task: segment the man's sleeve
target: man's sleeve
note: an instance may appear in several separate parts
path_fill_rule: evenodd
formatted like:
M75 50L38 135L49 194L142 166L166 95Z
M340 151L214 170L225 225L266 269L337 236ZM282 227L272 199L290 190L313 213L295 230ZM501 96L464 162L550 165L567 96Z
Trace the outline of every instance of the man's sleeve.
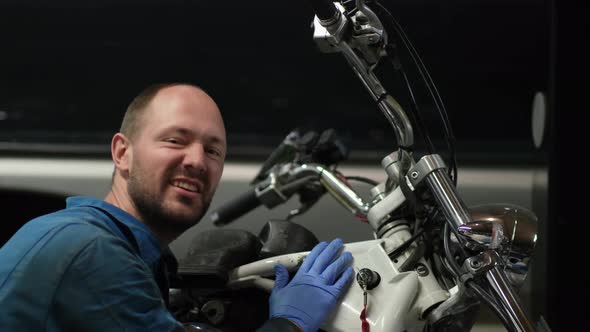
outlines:
M63 330L97 331L184 331L180 323L176 321L166 307L152 273L129 244L119 238L105 233L94 237L78 254L70 264L59 287L52 307L53 315L60 316L56 321L61 325L57 327Z
M267 321L263 326L256 330L256 332L302 332L297 325L288 320L284 318L274 318Z

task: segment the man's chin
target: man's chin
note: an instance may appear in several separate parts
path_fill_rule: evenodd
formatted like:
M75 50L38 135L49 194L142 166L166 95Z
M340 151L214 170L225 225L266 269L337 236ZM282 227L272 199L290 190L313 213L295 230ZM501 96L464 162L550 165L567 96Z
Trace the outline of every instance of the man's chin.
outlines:
M198 197L190 199L185 196L173 195L162 197L164 199L160 207L162 212L167 218L169 222L181 225L188 225L189 227L199 222L206 212L208 207L207 200L202 197Z
M195 209L195 207L188 207L184 205L180 206L172 206L166 209L171 223L182 225L186 225L190 227L198 223L203 216L204 212L202 208Z
M192 217L184 215L172 215L168 214L166 220L159 226L161 230L167 229L167 231L171 231L179 235L198 223L200 218L196 217Z
M172 209L174 210L169 210L167 214L171 217L169 218L176 221L179 223L196 223L202 216L200 212L201 211L182 211L179 209Z

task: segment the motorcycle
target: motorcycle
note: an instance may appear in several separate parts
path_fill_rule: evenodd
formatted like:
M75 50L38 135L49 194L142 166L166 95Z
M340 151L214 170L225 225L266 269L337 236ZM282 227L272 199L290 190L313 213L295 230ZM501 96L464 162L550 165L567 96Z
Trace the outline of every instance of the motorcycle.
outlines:
M273 265L280 263L293 273L318 240L310 231L292 221L315 204L326 192L357 218L373 230L374 239L345 244L345 249L353 254L356 279L322 327L326 331L370 330L374 332L397 331L469 331L475 323L481 304L487 305L509 331L551 331L542 318L535 324L528 317L516 292L525 280L537 239L537 216L527 209L513 204L489 204L467 207L456 190L457 172L452 132L442 100L422 61L401 27L378 1L362 0L335 2L328 0L315 0L311 3L315 13L313 37L322 53L340 52L391 125L397 141L397 149L383 158L381 165L388 178L382 183L356 176L345 176L336 168L348 155L348 150L332 129L319 132L294 129L263 164L251 184L252 189L210 214L215 225L224 226L261 205L272 209L298 194L301 206L291 211L285 220L274 220L267 223L258 235L234 229L217 229L198 234L172 281L170 305L175 315L189 330L236 331L254 330L268 317L267 300L273 285ZM449 148L447 161L434 151L399 56L399 44L404 46L422 78L441 116ZM402 107L386 90L375 73L376 66L388 60L407 83L412 112L407 114ZM414 131L410 115L420 132L429 152L419 158L414 155ZM372 187L367 198L353 190L352 181L368 182Z

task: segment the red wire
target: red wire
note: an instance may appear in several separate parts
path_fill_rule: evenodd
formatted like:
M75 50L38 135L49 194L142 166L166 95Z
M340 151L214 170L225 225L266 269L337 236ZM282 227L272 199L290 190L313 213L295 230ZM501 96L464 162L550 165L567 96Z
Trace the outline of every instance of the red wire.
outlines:
M362 221L360 222L368 223L368 219L366 217L355 215L357 216L355 216L357 220Z
M370 326L366 318L366 311L367 307L366 302L365 304L362 311L360 315L362 330L362 332L370 332ZM364 296L366 296L366 292L364 292Z

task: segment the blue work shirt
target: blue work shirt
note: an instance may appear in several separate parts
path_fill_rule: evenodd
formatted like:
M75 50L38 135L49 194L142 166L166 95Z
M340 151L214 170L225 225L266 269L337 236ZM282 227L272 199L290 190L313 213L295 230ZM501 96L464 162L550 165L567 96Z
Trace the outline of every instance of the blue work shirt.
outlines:
M184 331L182 325L176 321L165 305L161 288L168 285L158 285L162 268L161 257L167 248L161 246L147 226L126 212L101 200L83 197L72 197L67 199L66 209L34 219L26 224L0 249L0 331Z

